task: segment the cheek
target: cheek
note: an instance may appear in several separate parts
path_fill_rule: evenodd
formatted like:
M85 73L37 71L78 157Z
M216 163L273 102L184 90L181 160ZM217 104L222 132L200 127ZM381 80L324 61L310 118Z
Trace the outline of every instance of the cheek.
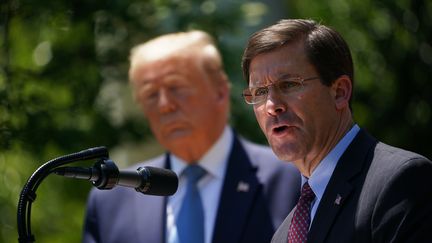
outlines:
M216 122L218 117L220 113L214 105L215 104L200 101L198 102L189 102L184 104L183 106L179 107L177 115L180 116L191 125L199 129L207 129L207 127L212 126Z
M265 125L264 127L265 121L265 114L264 114L265 112L263 107L265 106L261 106L255 107L254 105L254 113L258 123L259 123L260 126L263 131L264 131Z
M298 113L305 129L309 136L318 136L318 134L324 134L329 130L332 125L332 121L331 117L335 115L331 105L325 100L319 100L317 101L311 102L303 105L301 112Z
M150 127L153 131L153 132L157 133L160 129L158 129L158 128L160 124L160 118L158 114L155 110L143 109L143 115L144 117L147 121Z

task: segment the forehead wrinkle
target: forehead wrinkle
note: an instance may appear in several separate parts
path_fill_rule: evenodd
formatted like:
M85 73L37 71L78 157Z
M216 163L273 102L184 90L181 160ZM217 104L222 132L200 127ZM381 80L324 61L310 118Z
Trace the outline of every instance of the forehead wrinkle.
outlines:
M250 85L251 87L262 86L270 84L272 84L281 80L296 76L296 75L289 73L286 72L287 66L282 63L280 65L267 67L265 68L261 68L258 72L264 72L264 75L261 75L258 80L255 74L256 72L252 72L252 74L250 78Z
M137 79L137 83L149 83L161 80L167 79L167 77L178 76L183 76L187 77L187 72L185 75L184 70L193 68L197 69L196 65L191 65L191 62L195 64L192 59L187 57L181 56L172 56L168 58L162 58L158 60L149 61L145 62L142 62L140 66L136 71L138 75Z
M167 76L173 75L176 74L176 70L172 69L167 66L163 67L159 67L158 72L147 71L149 70L146 68L139 70L135 82L136 84L143 85L153 83L165 78Z

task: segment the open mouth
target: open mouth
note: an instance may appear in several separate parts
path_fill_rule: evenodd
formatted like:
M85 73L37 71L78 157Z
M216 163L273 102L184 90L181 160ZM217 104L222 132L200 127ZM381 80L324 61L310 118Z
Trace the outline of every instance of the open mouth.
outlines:
M273 132L277 134L281 133L287 130L288 130L289 127L285 125L283 126L281 126L273 128Z

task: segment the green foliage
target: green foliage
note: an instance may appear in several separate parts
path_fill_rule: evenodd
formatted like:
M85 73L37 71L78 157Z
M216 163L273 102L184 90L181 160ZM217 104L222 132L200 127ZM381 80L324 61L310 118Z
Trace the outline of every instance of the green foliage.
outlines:
M116 0L112 1L55 1L1 0L0 19L0 163L1 175L0 180L5 186L0 188L1 220L0 242L12 242L17 241L16 216L19 194L29 176L45 162L57 157L92 147L104 145L120 157L132 147L142 148L136 144L149 142L147 150L140 150L138 159L143 160L157 151L154 147L148 126L132 100L127 79L128 59L130 47L163 33L193 29L202 29L211 33L220 46L230 75L238 76L242 43L238 36L244 36L243 27L247 27L242 9L247 3L243 1L201 1L195 0L165 1L161 0L139 1ZM38 242L80 242L87 193L91 186L88 182L79 182L53 176L48 176L37 190L37 199L32 207L32 231ZM82 162L91 167L91 162ZM256 124L251 118L249 124ZM261 134L256 128L254 134Z
M310 18L334 27L343 35L351 47L356 71L355 77L354 100L353 108L356 121L380 139L390 144L412 150L431 158L432 154L428 140L432 135L432 130L430 126L432 119L432 99L431 95L432 83L428 81L431 74L432 66L432 2L424 0L384 0L378 1L350 0L308 1L296 0L291 2L290 7L293 18Z
M255 120L251 107L244 104L240 94L245 85L240 71L240 60L247 37L258 28L273 22L277 16L311 18L333 26L342 33L352 48L356 69L354 112L356 121L386 142L420 152L432 158L427 139L431 136L431 84L428 80L432 63L431 30L432 2L424 0L372 1L368 0L290 1L287 9L271 7L278 1L254 2L243 0L169 0L55 1L0 0L0 183L5 186L0 187L0 242L17 242L16 208L20 191L31 174L46 161L87 148L104 145L108 147L113 156L130 158L124 154L138 154L137 159L145 159L161 149L155 147L147 124L132 100L127 82L128 59L130 47L161 34L192 29L206 30L214 36L222 52L225 66L232 83L232 111L231 122L243 136L265 144L264 138ZM37 201L33 204L32 227L37 242L79 242L89 183L50 176L39 187ZM139 151L130 152L131 146Z

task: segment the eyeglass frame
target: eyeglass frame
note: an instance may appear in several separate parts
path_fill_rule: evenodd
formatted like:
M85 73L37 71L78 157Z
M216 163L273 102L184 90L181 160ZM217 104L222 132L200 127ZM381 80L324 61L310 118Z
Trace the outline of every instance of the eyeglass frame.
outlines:
M300 76L294 76L292 77L287 78L289 79L274 82L264 86L254 87L249 87L244 89L242 93L242 96L247 104L252 105L254 105L262 103L266 101L268 97L269 89L269 87L274 86L281 83L281 82L285 82L300 83L301 87L300 88L301 90L304 86L304 81L309 81L317 79L322 79L318 76L311 77L307 78L304 78ZM253 96L251 90L251 88L258 89L265 88L266 94L264 95L262 100L255 102L248 102L246 97L249 96ZM286 95L283 91L281 93ZM245 93L249 91L249 94Z

